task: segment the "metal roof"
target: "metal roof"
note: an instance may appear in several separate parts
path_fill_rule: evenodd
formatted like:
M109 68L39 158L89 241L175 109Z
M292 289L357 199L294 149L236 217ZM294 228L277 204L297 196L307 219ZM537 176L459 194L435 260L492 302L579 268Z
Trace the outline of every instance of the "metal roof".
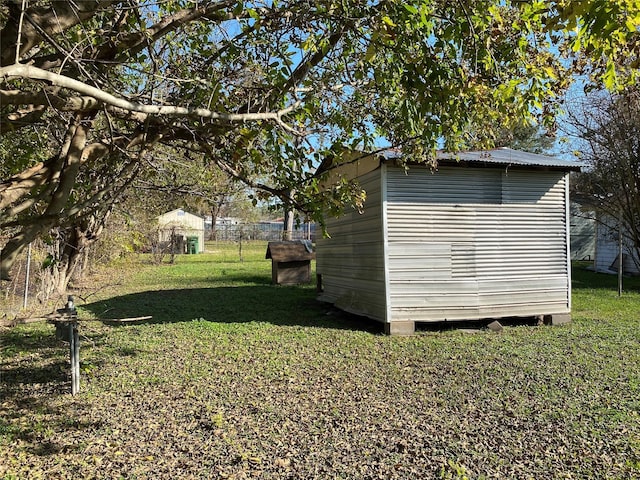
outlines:
M289 262L310 260L315 258L315 253L311 250L310 243L299 241L280 241L276 242L269 242L268 245L265 257L267 259L272 259L278 262Z
M576 171L580 171L584 165L582 163L558 159L554 157L515 150L503 147L489 150L473 151L468 151L453 153L447 153L439 151L436 158L439 160L447 160L462 161L472 163L483 163L503 165L513 165L537 167L548 167L559 168Z
M452 152L437 151L436 158L439 161L450 161L454 163L478 164L483 165L489 164L509 166L519 166L541 168L549 168L560 169L570 171L580 171L585 165L579 162L563 160L546 155L536 154L503 147L487 150ZM383 152L383 157L390 160L401 157L400 151L395 149Z

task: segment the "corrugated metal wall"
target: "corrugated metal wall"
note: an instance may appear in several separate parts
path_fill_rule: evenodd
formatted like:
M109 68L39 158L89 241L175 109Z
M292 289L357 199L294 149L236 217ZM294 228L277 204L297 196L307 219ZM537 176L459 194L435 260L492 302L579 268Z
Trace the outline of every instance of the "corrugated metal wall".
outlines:
M469 168L442 168L435 173L417 167L411 168L407 174L400 168L386 167L387 176L387 218L389 263L388 267L392 320L430 321L560 313L569 312L569 268L567 258L566 181L564 172Z
M317 237L316 272L321 275L323 289L318 299L329 302L346 311L368 316L381 321L385 321L385 289L383 235L381 204L382 195L380 169L365 175L358 180L367 193L365 212L361 215L353 211L340 218L327 218L327 227L331 239Z

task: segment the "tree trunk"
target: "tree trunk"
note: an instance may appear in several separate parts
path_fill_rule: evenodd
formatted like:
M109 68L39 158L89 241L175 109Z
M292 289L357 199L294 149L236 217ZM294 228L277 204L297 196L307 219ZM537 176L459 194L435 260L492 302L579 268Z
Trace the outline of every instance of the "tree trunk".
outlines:
M294 214L293 210L286 210L285 212L284 223L283 240L287 241L293 239L293 234Z
M217 229L216 224L220 208L217 204L216 204L212 206L211 211L212 222L211 229L210 240L214 240L213 241L217 240Z
M69 127L65 143L62 148L59 159L65 159L59 163L62 169L58 172L53 172L51 180L58 182L52 194L48 206L41 216L39 221L26 226L16 235L10 239L0 253L0 280L10 280L10 269L19 254L34 240L41 234L54 228L58 222L59 213L64 209L78 174L84 148L86 144L87 127L79 122L83 119L79 115Z
M109 209L99 218L93 215L84 219L77 225L67 228L58 228L55 234L55 241L49 250L51 265L42 274L42 296L47 299L54 295L65 295L70 282L81 277L83 268L87 268L87 263L82 261L87 258L88 249L98 240L111 210Z

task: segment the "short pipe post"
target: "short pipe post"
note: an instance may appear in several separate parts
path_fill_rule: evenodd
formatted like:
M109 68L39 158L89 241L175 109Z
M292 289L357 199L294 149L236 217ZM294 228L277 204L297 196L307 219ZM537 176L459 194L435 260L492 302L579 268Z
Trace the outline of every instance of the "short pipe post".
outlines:
M71 391L72 395L78 394L80 385L79 339L78 326L77 322L73 321L69 323L70 352L71 374Z

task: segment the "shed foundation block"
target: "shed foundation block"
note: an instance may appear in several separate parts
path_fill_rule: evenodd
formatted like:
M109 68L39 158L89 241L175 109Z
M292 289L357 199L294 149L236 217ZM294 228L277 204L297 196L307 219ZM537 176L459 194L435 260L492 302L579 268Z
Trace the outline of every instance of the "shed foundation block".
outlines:
M563 313L565 314L554 314L550 315L551 319L550 324L554 326L567 324L571 322L571 314L567 313Z
M415 333L415 321L396 321L394 322L389 322L385 323L385 332L387 335L398 336L409 336Z

